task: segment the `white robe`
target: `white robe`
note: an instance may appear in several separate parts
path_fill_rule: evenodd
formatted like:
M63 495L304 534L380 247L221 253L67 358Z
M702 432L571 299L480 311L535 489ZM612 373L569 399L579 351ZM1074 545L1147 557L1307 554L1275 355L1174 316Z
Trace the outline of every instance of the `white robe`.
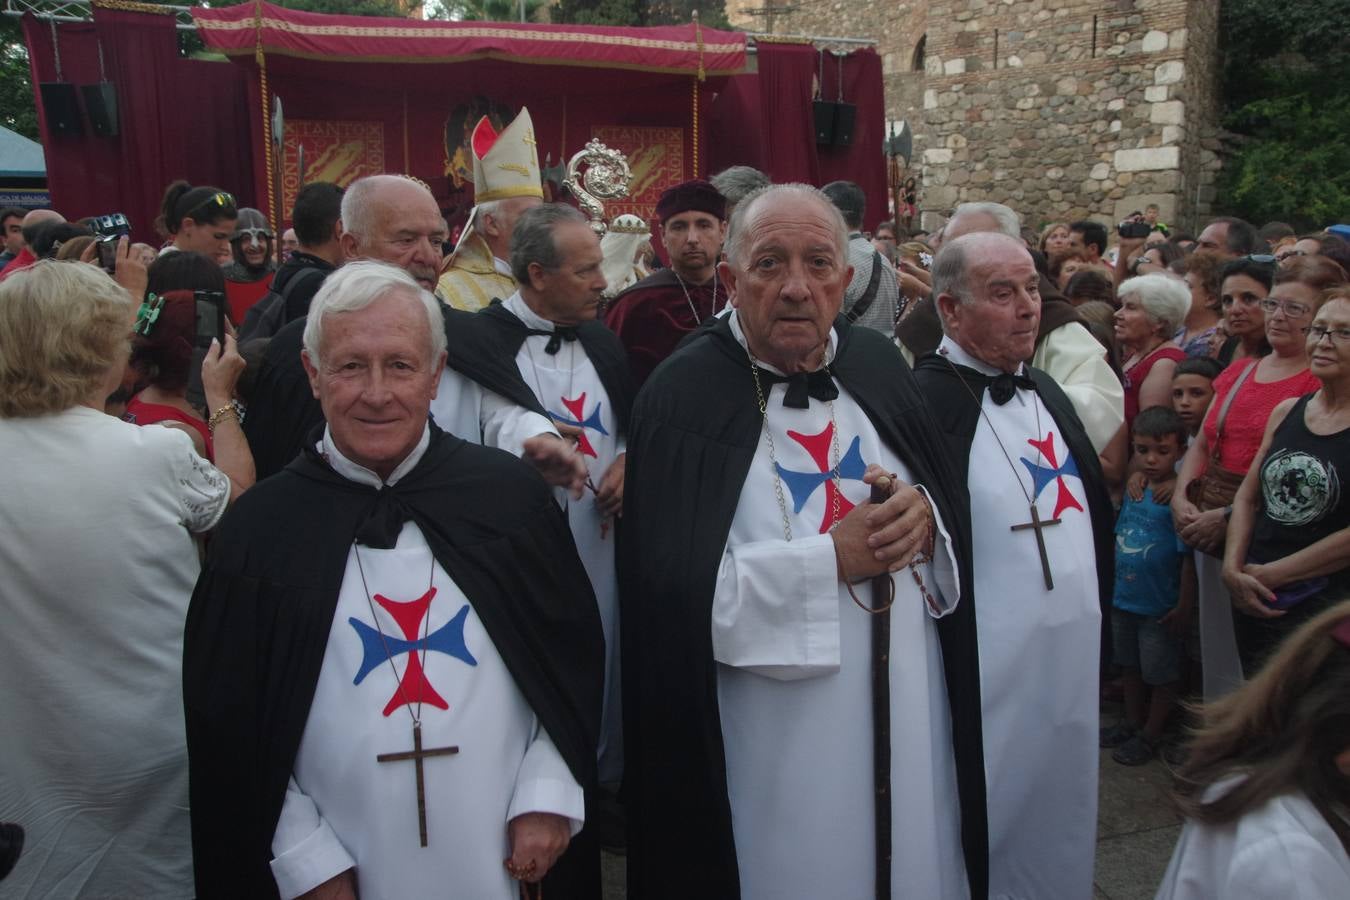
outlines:
M832 540L823 530L834 486L819 476L832 468L830 405L813 399L806 411L783 407L784 384L770 389L767 404L777 463L790 473L783 490L794 540L785 541L767 444L761 440L738 501L713 600L712 635L734 836L744 900L795 897L863 898L872 896L875 872L871 698L871 616L856 606L838 579ZM941 609L929 611L908 570L895 574L896 600L891 612L891 649L893 892L896 897L953 898L968 897L946 689L934 617L951 611L959 592L950 542L939 521L938 562L921 567L921 575ZM866 463L876 463L910 482L903 464L883 445L860 407L843 391L833 405L844 500L839 515L869 498L870 489L859 480ZM816 437L815 455L787 432ZM870 603L869 584L856 589ZM733 316L733 333L744 340Z
M1072 458L1053 418L1034 391L1023 390L1001 407L985 394L968 461L989 821L991 898L1090 898L1095 848L1098 755L1098 686L1101 620L1093 535L1084 487L1076 474L1050 478L1034 498L1042 521L1058 516L1062 523L1043 529L1055 589L1046 591L1034 531L1010 532L1010 526L1031 521L1025 493L1034 491L1030 465L1063 470ZM951 361L991 375L998 371L973 358L948 337L939 346ZM1054 435L1040 452L1028 441ZM998 440L1013 459L1012 468Z
M498 448L517 456L522 454L524 440L540 434L558 434L546 417L520 407L446 366L438 384L438 391L430 406L431 418L441 429L468 441Z
M1350 858L1335 831L1300 790L1276 796L1233 822L1217 825L1187 821L1157 894L1157 900L1340 900L1350 896ZM1237 777L1214 784L1204 796L1210 803L1242 781Z
M579 341L564 342L555 355L546 353L547 335L531 335L524 340L515 360L523 378L553 420L583 427L583 439L577 447L597 488L608 469L626 449L611 402L596 369ZM597 600L606 646L605 691L598 756L601 783L618 783L623 772L619 666L619 614L613 525L603 520L593 494L588 491L581 501L573 501L564 490L554 489L560 503L567 511L570 529ZM553 331L554 324L531 310L518 291L504 302L504 308L518 317L530 329Z
M515 900L517 888L501 862L509 856L508 821L525 812L549 812L569 818L575 835L585 818L582 790L520 692L467 598L434 560L419 528L406 522L393 550L362 548L350 552L319 678L273 843L272 870L283 898L294 897L354 866L361 898L454 897ZM393 669L386 654L387 642L416 640L376 599L413 602L427 594L429 584L436 589L425 615L408 615L413 631L428 643L422 664L427 683L448 709L424 698L421 709L423 749L458 746L458 754L424 759L427 847L420 847L413 762L377 762L376 755L412 750L412 718L403 698L417 695L411 684L399 693L412 655L393 646ZM326 436L320 446L339 475L378 487L379 477L344 458ZM414 453L389 476L392 484L415 465L428 445L426 433Z

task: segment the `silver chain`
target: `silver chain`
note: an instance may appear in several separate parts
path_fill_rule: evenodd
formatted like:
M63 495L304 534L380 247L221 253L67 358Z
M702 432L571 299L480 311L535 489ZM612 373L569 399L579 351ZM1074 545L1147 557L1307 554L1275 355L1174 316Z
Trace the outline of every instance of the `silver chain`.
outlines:
M675 276L682 289L687 303L694 317L696 325L702 323L703 319L693 303L690 293L682 277L672 267L671 271ZM717 298L719 283L716 270L714 270L711 308L709 318L717 313Z

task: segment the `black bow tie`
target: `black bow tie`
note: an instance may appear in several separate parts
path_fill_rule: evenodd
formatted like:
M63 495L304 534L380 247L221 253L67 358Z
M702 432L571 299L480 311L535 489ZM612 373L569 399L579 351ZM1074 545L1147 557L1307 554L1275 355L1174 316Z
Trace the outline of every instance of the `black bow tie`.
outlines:
M1003 372L995 376L981 376L988 386L990 396L998 406L1004 405L1013 397L1017 389L1036 390L1036 383L1029 376L1022 374L1015 374Z
M757 367L759 377L771 386L780 383L786 383L786 388L782 403L784 407L803 409L809 408L809 399L828 401L836 399L840 394L827 367L810 373L800 372L785 376Z
M540 329L528 329L528 336L545 336L550 337L545 347L545 353L552 355L557 354L563 342L575 342L578 338L578 326L556 326L552 331Z

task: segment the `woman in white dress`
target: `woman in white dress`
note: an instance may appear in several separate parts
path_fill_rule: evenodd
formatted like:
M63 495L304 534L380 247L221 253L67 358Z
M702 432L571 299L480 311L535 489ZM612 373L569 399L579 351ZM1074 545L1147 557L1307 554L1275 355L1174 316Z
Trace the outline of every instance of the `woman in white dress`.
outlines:
M197 454L186 432L162 427L138 427L103 413L105 399L121 381L139 302L99 268L77 262L41 261L0 284L0 622L0 822L19 824L27 832L24 851L4 884L5 896L181 898L193 895L181 681L182 635L187 604L200 567L193 535L213 528L232 496L251 482L251 458L230 477ZM224 353L213 346L203 376L209 398L226 408L242 365L231 343ZM216 442L234 462L247 455L247 446L235 417L226 413L216 423ZM117 262L127 266L125 246Z
M1188 761L1178 775L1175 797L1188 819L1157 896L1159 900L1265 900L1276 897L1304 900L1342 900L1350 895L1350 695L1350 603L1340 603L1297 630L1257 675L1235 692L1204 707L1204 726L1194 739Z

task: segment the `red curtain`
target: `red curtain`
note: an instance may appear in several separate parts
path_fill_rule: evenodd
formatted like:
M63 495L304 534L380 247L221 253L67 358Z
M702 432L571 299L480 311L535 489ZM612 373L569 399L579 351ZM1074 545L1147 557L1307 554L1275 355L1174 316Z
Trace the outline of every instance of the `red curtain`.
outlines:
M180 177L197 184L213 184L237 194L241 205L259 205L252 195L253 177L243 73L233 64L182 59L178 56L174 16L116 11L94 6L94 23L58 23L55 44L50 23L26 14L23 20L33 82L56 81L55 48L59 48L65 81L88 85L106 78L114 84L118 103L118 137L96 137L87 127L83 136L54 136L47 127L40 102L39 115L53 206L69 218L123 212L130 218L135 238L158 244L153 225L165 185ZM100 47L104 58L103 74L99 66Z
M734 76L713 105L710 131L720 136L710 148L709 172L714 173L730 165L745 164L761 169L775 182L799 181L819 186L843 178L858 183L868 199L864 227L869 229L886 217L887 201L885 158L883 152L884 106L880 56L872 49L855 51L840 59L826 52L822 62L820 52L810 45L760 42L757 46L758 73ZM822 146L814 143L813 82L823 70L822 99L838 100L841 68L844 102L857 105L852 143L848 146Z

